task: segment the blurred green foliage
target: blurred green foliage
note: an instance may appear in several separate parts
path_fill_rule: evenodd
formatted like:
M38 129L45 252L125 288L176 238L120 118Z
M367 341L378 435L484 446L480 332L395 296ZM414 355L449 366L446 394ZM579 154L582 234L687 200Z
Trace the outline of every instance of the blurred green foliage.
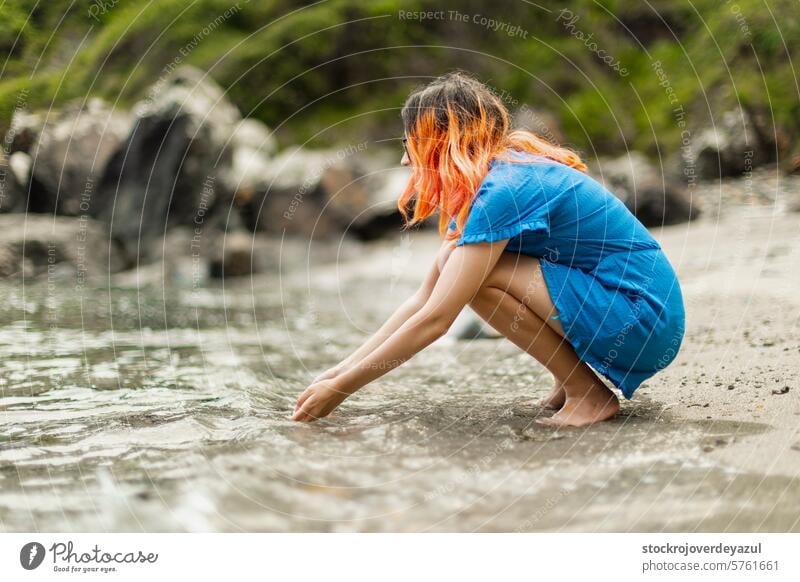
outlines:
M795 137L800 126L800 83L794 64L800 64L800 14L796 0L652 0L648 2L576 0L567 5L550 1L321 0L317 2L294 0L121 0L69 1L5 0L0 7L0 44L6 57L0 69L0 130L5 130L14 108L49 109L71 99L97 95L126 108L145 95L148 87L181 63L199 66L224 86L245 115L256 116L275 128L283 144L298 141L321 145L344 139L389 138L400 132L398 110L410 89L454 67L470 71L506 95L509 103L548 109L558 114L570 144L588 153L609 153L633 147L661 155L680 146L681 128L676 122L676 108L683 109L689 128L705 126L711 116L740 102L771 114L776 125ZM432 10L436 17L422 21L406 13ZM601 57L626 69L623 76ZM495 30L484 19L491 19L503 26Z

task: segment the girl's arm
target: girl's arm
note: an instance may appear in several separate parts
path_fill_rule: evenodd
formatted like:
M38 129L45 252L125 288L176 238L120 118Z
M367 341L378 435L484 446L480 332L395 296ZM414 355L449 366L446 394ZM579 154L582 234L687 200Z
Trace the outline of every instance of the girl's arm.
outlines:
M338 406L347 396L401 364L444 334L466 304L473 298L501 255L508 241L472 244L455 248L447 260L428 299L423 306L376 348L358 362L335 377L311 385L300 395L292 419L302 421L311 421L326 416Z
M334 378L349 368L355 365L392 335L397 329L425 305L430 296L439 277L441 270L453 248L453 241L445 241L440 249L434 262L419 289L411 297L401 304L383 325L353 353L340 363L315 378L314 383L327 379Z

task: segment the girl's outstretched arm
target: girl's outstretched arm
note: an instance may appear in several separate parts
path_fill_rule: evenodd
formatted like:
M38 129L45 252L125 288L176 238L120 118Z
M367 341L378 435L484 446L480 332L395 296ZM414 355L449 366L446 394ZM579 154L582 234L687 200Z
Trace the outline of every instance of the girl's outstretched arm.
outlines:
M445 241L438 253L436 259L433 263L420 287L411 297L401 304L380 328L354 352L340 363L321 374L314 379L313 383L336 377L344 371L355 365L380 345L411 317L424 306L430 296L439 277L441 270L453 248L453 242Z
M300 395L292 419L300 421L312 421L328 415L347 397L368 383L398 366L443 335L466 304L473 298L501 255L507 244L505 240L492 243L480 243L461 246L452 251L443 268L428 299L423 306L410 317L376 348L358 362L335 377L312 384Z

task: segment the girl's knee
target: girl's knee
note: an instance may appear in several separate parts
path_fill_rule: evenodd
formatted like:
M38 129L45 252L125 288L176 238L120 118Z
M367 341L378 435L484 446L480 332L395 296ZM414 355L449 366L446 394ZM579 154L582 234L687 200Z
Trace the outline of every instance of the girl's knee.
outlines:
M497 306L503 292L499 289L485 282L478 290L472 299L469 304L472 309L479 313L488 309L492 310L497 308Z

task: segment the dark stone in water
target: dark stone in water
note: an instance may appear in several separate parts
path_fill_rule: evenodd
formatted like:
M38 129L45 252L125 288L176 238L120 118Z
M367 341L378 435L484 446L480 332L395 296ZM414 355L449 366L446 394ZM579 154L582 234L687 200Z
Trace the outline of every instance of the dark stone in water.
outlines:
M244 276L252 274L259 271L253 255L254 239L252 233L237 232L232 234L228 234L220 243L209 263L209 275L214 278L222 278Z

